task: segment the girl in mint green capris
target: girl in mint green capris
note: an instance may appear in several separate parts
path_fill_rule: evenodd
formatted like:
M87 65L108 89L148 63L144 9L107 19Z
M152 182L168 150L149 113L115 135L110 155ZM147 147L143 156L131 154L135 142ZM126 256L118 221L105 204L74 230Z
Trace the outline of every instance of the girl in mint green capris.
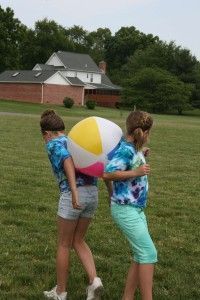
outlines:
M113 181L113 189L111 199L111 214L115 222L129 242L133 253L133 261L128 272L125 288L122 300L133 299L137 287L139 287L141 295L143 300L152 300L152 294L154 265L157 261L157 252L148 230L144 209L146 207L148 190L148 182L147 177L150 171L150 166L145 162L145 158L142 152L142 148L148 139L149 133L153 123L153 119L148 113L141 111L134 111L129 114L126 121L126 125L127 133L126 138L122 140L120 146L116 151L112 159L106 167L103 177L104 179Z

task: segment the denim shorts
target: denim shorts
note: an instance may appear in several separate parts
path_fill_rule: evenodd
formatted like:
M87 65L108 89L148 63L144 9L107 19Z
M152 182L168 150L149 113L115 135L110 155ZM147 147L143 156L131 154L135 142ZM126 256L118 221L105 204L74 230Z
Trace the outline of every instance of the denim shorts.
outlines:
M146 217L142 209L128 205L122 205L111 202L111 213L114 220L117 225L125 236L129 242L133 253L133 258L135 262L142 264L149 263L153 263L157 262L157 252L153 242L149 233L147 224Z
M59 216L65 219L72 220L76 220L79 218L91 218L93 217L98 205L98 192L97 187L92 185L87 185L89 186L84 186L78 187L79 200L81 207L81 209L74 209L72 205L72 203L71 192L62 192L60 196L58 207L58 216Z

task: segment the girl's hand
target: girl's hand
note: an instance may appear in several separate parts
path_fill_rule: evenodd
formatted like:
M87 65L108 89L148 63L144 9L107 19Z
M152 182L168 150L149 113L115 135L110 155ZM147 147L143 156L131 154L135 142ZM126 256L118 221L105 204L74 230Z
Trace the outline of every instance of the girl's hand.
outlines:
M145 146L142 150L144 156L147 157L148 157L150 152L150 148L146 147Z
M136 177L144 176L145 175L149 175L150 171L150 165L148 164L144 164L134 170L136 174Z
M74 209L81 209L81 205L80 205L78 197L76 197L72 196L72 205Z

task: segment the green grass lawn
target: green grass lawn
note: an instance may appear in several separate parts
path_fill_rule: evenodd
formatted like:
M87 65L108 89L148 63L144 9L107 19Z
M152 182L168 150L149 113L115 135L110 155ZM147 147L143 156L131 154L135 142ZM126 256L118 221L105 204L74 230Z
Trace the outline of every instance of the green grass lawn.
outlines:
M49 108L54 109L55 109L57 113L61 114L62 116L66 116L78 118L83 118L95 115L96 116L102 116L106 118L121 118L122 115L127 115L127 111L122 111L115 109L100 107L94 110L90 110L85 107L78 107L74 106L72 109L68 109L63 106L64 105L41 104L25 103L21 102L13 101L0 100L0 112L14 112L18 113L35 114L41 114L44 110Z
M55 283L56 222L58 192L44 148L39 126L39 114L48 106L0 101L0 111L26 113L27 115L0 114L0 159L1 163L0 174L1 181L0 196L0 243L1 247L0 262L0 300L16 299L25 300L43 299L42 290L51 288ZM200 152L200 118L196 116L182 116L154 115L155 124L150 139L151 154L148 160L151 166L149 203L146 211L152 236L158 250L159 260L155 270L154 295L155 300L200 299L200 243L199 228L200 174L199 170ZM100 198L98 211L88 233L87 240L93 251L99 276L103 279L105 289L104 300L120 300L124 285L125 278L131 259L131 254L127 242L112 222L107 203L107 195L103 183L99 180ZM90 111L80 108L74 108L70 110L60 107L56 107L56 111L62 115L68 131L72 126L82 118L91 115L96 115L111 119L120 125L124 129L125 118L128 113L112 109L98 108L94 111ZM72 251L69 287L69 300L85 300L85 288L87 284L87 278L75 254Z

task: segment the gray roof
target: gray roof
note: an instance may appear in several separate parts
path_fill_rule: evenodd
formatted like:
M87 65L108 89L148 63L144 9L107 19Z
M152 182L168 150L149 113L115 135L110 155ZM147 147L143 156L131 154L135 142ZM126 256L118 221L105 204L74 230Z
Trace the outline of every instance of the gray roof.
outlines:
M55 70L51 70L53 71L47 70L41 70L43 71L37 70L38 71L33 70L29 71L29 70L12 70L7 71L4 71L4 72L0 74L0 82L15 82L26 83L42 83L44 82L58 71ZM68 80L71 85L79 86L83 86L85 85L81 80L76 77L68 77L62 76L64 77ZM16 74L16 76L14 76L12 75Z
M67 79L71 84L72 85L81 86L85 86L85 85L79 78L75 77L66 77Z
M123 89L119 86L113 84L108 77L104 74L102 74L102 80L101 84L94 83L90 83L88 84L96 88L97 89L112 90L117 90L119 91Z
M92 72L101 73L100 69L98 67L91 57L87 54L76 53L72 52L67 52L57 51L56 54L65 66L68 69L72 70L76 70L88 72Z
M122 88L120 86L113 84L106 74L102 74L102 84L108 86L109 86L113 89L121 90Z
M65 69L64 66L58 66L43 64L35 64L37 65L43 70L61 70Z
M8 82L33 83L42 83L44 82L58 71L58 70L53 69L49 70L44 69L42 70L14 70L4 71L4 72L0 74L0 82ZM82 82L79 78L75 77L68 77L62 76L66 78L71 85L80 86L84 86L88 84L92 86L97 89L117 90L121 90L121 87L113 84L108 77L104 74L102 74L102 80L101 84L93 83L86 83ZM43 66L47 66L49 65L41 65ZM62 70L61 73L62 74Z
M120 91L122 88L118 86L112 84L112 85L113 86L109 85L110 86L103 84L90 83L89 85L90 85L96 88L97 89L112 90L116 90Z
M41 71L37 70L38 71L28 70L10 70L8 71L4 71L4 72L0 74L0 82L19 82L28 83L26 82L33 83L42 83L52 76L52 75L56 73L58 71L54 70L50 71L50 70ZM15 74L16 74L16 76L12 76Z

